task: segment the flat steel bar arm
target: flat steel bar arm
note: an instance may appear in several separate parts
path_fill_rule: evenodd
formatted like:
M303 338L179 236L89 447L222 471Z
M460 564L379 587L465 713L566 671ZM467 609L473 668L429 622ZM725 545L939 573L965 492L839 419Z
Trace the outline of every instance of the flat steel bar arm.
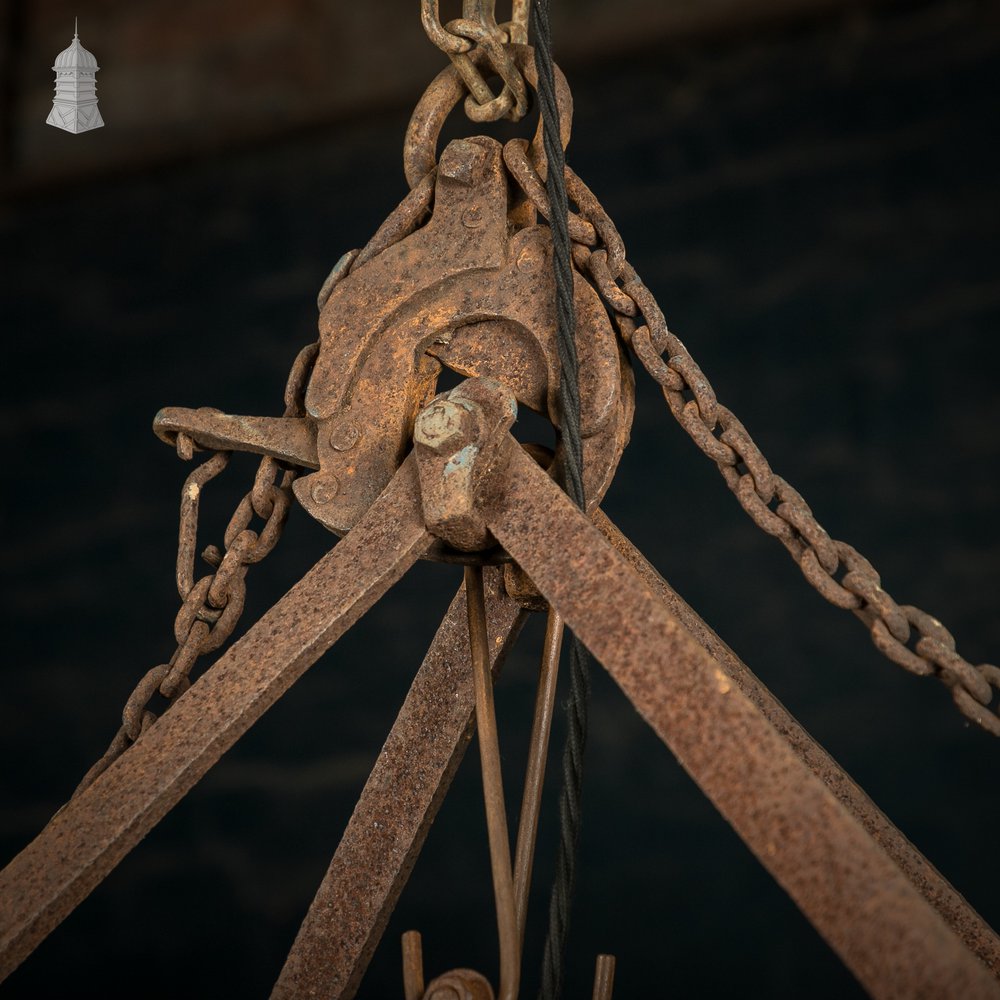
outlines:
M59 811L42 832L0 874L0 981L7 976L106 876L276 700L428 550L432 540L423 523L413 459L408 459L360 522L178 700L172 708L90 786Z
M464 585L451 603L372 770L332 860L299 931L271 995L273 1000L298 1000L301 996L325 1000L347 1000L354 996L472 737L475 702ZM501 568L483 568L491 669L496 677L528 614L505 593Z
M494 535L609 672L633 704L753 852L875 999L908 997L1000 998L1000 984L798 754L588 519L526 454L513 447L507 472L488 492L480 512Z
M1000 978L1000 937L949 882L902 833L840 765L808 733L760 680L680 596L601 510L592 513L593 521L616 550L621 553L649 587L783 737L792 749L899 867L911 882L969 948Z
M448 611L364 789L336 853L293 946L271 998L293 1000L302 994L325 1000L352 999L469 742L473 709L464 590L460 590ZM592 512L593 521L616 550L636 569L647 585L788 741L791 747L893 859L957 934L994 972L1000 974L1000 942L994 932L822 748L601 511ZM507 595L498 569L485 569L488 617L495 675L525 616Z

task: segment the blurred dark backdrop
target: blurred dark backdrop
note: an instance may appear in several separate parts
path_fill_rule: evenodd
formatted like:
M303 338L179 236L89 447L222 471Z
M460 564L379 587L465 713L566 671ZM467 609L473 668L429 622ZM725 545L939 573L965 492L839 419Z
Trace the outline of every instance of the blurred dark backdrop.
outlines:
M5 861L33 837L104 748L135 680L170 653L177 498L186 469L148 430L159 405L211 405L233 412L277 412L288 364L315 332L315 291L342 251L363 244L404 193L400 139L422 85L443 63L420 30L416 2L342 6L334 3L8 3L2 38L4 200L0 201L0 325L8 358L0 425L7 456L0 538L4 650L0 707L0 853ZM973 663L998 657L1000 402L996 371L1000 300L1000 9L986 2L704 4L589 4L555 3L577 115L569 158L616 219L634 263L728 406L743 418L776 469L802 491L828 530L870 556L892 595L937 614ZM4 998L266 996L459 575L451 568L422 563L294 688L0 990ZM880 658L856 620L819 599L780 547L753 527L640 372L634 438L604 507L628 535L988 920L1000 924L1000 873L995 863L999 742L963 722L940 683L910 676ZM598 668L588 762L582 877L573 926L568 997L587 996L596 951L619 956L617 996L852 997L860 989ZM400 997L399 933L420 928L430 974L461 964L496 974L496 943L476 753L471 753L441 813L359 996ZM84 44L97 54L104 129L76 137L45 126L52 56L68 43L74 12ZM533 622L497 688L510 798L522 771L541 626ZM249 575L248 623L273 603L333 541L297 510L277 551ZM556 826L551 810L543 821L528 934L524 996L536 987ZM253 468L239 459L206 493L204 542L216 541ZM365 57L375 36L388 56ZM452 135L477 131L456 117Z

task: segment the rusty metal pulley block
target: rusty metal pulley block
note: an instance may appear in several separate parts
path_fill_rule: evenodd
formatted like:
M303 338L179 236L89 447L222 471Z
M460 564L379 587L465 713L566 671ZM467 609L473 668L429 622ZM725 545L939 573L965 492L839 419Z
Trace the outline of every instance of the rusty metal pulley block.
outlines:
M837 767L598 510L629 439L634 407L631 355L655 378L676 420L711 460L754 521L782 542L820 594L864 620L879 650L914 673L939 676L967 717L1000 736L1000 717L991 705L1000 683L998 667L964 661L944 626L918 609L894 603L867 559L825 533L800 495L773 471L739 420L724 406L626 258L621 237L593 194L567 167L569 218L586 510L581 512L557 486L565 461L552 237L541 126L531 141L472 136L437 149L443 121L468 94L479 120L523 111L525 89L539 86L522 3L507 26L497 26L490 3L469 0L463 18L442 26L435 3L424 0L424 26L455 63L432 83L414 111L403 151L410 192L365 247L342 256L319 292L319 342L302 350L292 369L282 416L236 416L203 409L165 408L155 416L154 432L187 459L198 449L217 452L185 480L178 565L177 653L144 676L126 705L121 731L70 802L0 875L0 979L16 967L287 688L421 557L466 563L465 580L411 689L272 995L352 997L463 751L473 718L479 731L501 956L498 990L472 969L454 969L424 985L419 935L404 938L405 1000L510 1000L518 994L520 953L563 619L586 644L732 825L874 995L1000 997L1000 939ZM514 857L508 839L491 680L524 620L523 605L549 610L532 748ZM245 570L273 548L293 498L342 540L193 685L192 664L228 639L242 610ZM194 580L198 497L234 449L263 455L256 479L225 530L225 549L205 550L212 574ZM519 406L543 415L557 431L555 451L512 437ZM569 140L573 102L558 69L553 80L563 148ZM594 997L610 1000L614 962L599 957ZM463 376L457 388L438 393L443 370ZM505 83L494 98L482 75L493 70ZM159 694L171 709L158 718L147 706ZM392 829L374 838L373 814ZM885 949L872 928L885 928Z
M512 183L498 142L485 136L450 142L437 165L431 217L425 225L370 259L348 269L331 288L320 315L320 348L305 393L306 416L299 418L236 417L209 410L166 408L155 417L155 433L172 444L182 432L203 448L249 450L314 470L294 483L295 498L313 517L340 536L349 531L388 483L411 446L416 414L433 396L442 366L461 375L494 379L510 388L518 403L560 424L557 400L559 376L550 229L539 224L517 226L510 195ZM574 281L580 373L581 419L587 495L592 508L604 497L628 439L634 408L634 385L628 360L596 290L579 272ZM467 552L489 549L489 538L453 546ZM455 557L441 545L434 550L440 557ZM549 466L558 474L560 448Z
M181 433L203 448L245 450L268 455L311 471L292 486L298 501L315 519L340 536L349 531L385 487L411 447L416 414L434 395L442 366L463 376L491 378L510 388L518 403L561 425L558 397L559 377L551 232L512 174L507 162L527 157L536 175L546 170L540 127L530 146L514 139L505 150L496 140L481 136L451 141L437 159L436 146L444 120L466 92L457 73L445 72L433 82L413 113L404 150L404 168L413 190L366 248L343 255L320 292L319 349L305 391L305 416L280 418L232 416L207 409L164 408L153 421L156 434L172 445ZM634 409L634 382L626 350L590 277L577 268L573 286L585 483L589 508L596 507L608 489L629 436ZM489 561L504 557L484 536L475 547L435 544L431 557L468 561L473 550ZM573 104L563 75L556 71L562 142L569 141ZM532 87L538 85L532 51L527 45L510 46L514 62ZM540 447L532 450L558 477L561 463L561 443L552 457Z

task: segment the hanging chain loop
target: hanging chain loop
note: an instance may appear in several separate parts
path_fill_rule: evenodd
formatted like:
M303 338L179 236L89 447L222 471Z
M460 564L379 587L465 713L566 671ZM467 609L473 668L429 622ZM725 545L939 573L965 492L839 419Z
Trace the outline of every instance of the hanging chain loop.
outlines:
M224 470L232 457L229 451L217 451L188 474L181 491L179 538L176 565L176 584L182 604L173 623L177 648L167 663L149 669L125 703L121 727L105 752L84 777L73 795L84 790L137 740L158 719L150 704L158 695L167 700L167 708L190 687L192 669L203 654L217 651L233 634L246 600L245 576L250 566L267 557L279 540L293 500L292 485L300 471L266 455L261 459L250 491L240 500L223 534L223 548L209 544L200 555L213 571L195 580L199 508L204 486ZM363 249L349 251L337 263L321 288L319 305L321 311L335 286L356 267L399 242L425 220L434 198L433 169L389 217ZM305 413L304 395L319 351L319 341L303 347L293 362L283 395L285 417L302 417ZM174 444L181 460L191 461L197 448L190 436L180 431ZM264 523L258 528L251 527L255 517Z
M232 634L241 615L246 597L245 577L249 566L261 560L273 549L282 532L292 501L291 486L298 472L293 469L282 469L276 459L266 456L261 460L250 492L241 499L224 533L224 549L210 544L201 555L214 571L195 580L195 570L200 498L205 485L228 465L231 453L220 450L194 469L186 478L181 493L179 538L176 569L177 588L182 604L173 624L177 648L168 662L149 669L128 698L122 714L122 726L104 754L85 775L75 794L86 788L118 758L158 719L150 705L158 695L168 700L167 709L189 687L191 670L202 655L219 649ZM305 387L319 347L315 342L302 349L292 366L285 392L285 417L303 416ZM181 432L176 439L180 458L190 460L196 451L192 439ZM258 529L249 527L255 516L265 523Z
M505 117L518 122L527 112L527 88L524 78L506 46L512 43L524 45L527 41L528 4L523 0L514 0L511 20L501 25L496 22L495 0L463 0L463 17L441 24L438 0L421 0L421 21L430 40L451 59L469 92L465 105L466 115L475 122L493 122ZM503 86L499 95L494 94L471 52L478 48L484 53L486 67L502 79Z
M936 619L915 607L898 604L882 586L880 576L870 562L850 545L830 537L801 495L774 471L739 419L716 399L715 391L680 339L670 331L655 298L625 258L623 242L607 214L585 184L567 166L565 187L579 212L570 214L570 231L574 240L573 258L578 269L589 276L636 357L661 388L672 415L706 456L716 464L726 483L754 523L784 544L811 585L830 603L852 611L867 625L875 647L894 663L917 675L935 675L950 689L957 707L967 718L995 736L1000 736L1000 714L996 703L1000 685L1000 668L991 664L972 665L957 652L954 637ZM541 179L518 139L505 147L505 161L526 196L542 217L549 218L550 208Z

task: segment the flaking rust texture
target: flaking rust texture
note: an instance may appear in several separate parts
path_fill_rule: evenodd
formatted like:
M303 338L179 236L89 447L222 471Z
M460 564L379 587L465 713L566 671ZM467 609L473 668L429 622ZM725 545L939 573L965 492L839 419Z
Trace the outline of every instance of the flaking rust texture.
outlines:
M304 393L305 417L248 417L172 407L160 411L153 426L159 436L172 444L181 433L203 447L251 451L294 463L306 470L292 486L299 503L322 524L341 536L351 529L389 482L411 445L416 414L431 400L443 365L462 375L501 379L521 403L559 425L558 386L560 375L550 228L536 223L535 208L513 198L506 162L520 146L480 136L451 142L364 249L347 255L335 266L320 295L320 346ZM629 363L595 288L580 274L574 274L574 292L580 372L581 423L588 502L597 505L610 483L627 442L634 409L634 388ZM433 151L441 121L433 118L434 127L420 138ZM435 82L428 92L436 95L443 85Z
M289 593L218 660L140 740L58 813L49 826L0 873L0 980L7 975L56 927L274 702L418 559L432 543L420 515L414 463L406 462L388 489L347 539L335 546Z
M485 514L490 529L610 673L635 706L737 832L874 997L999 997L1000 984L966 947L862 826L808 767L733 680L683 626L601 534L529 459L514 453L505 489Z
M355 992L471 738L474 703L464 588L452 602L376 762L331 863L300 930L272 994L278 1000L317 996L348 1000ZM498 672L527 614L503 590L500 569L486 568L489 643L494 673Z
M800 758L890 857L967 946L1000 978L1000 938L961 895L913 845L842 768L802 727L756 676L659 574L642 555L602 512L592 515L596 525L611 544L637 572L653 593L715 661L719 669L760 711Z

